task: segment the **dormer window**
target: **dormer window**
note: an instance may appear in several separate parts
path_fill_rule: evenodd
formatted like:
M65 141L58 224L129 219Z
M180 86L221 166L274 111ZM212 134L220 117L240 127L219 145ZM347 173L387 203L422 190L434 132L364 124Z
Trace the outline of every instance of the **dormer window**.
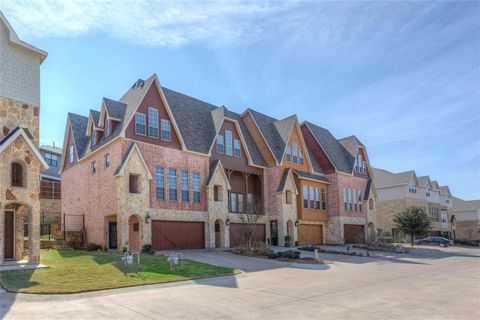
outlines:
M163 119L161 119L161 139L164 141L171 141L171 126L170 121Z
M110 122L107 118L105 121L105 137L109 136L111 133L111 129Z
M409 191L410 193L414 193L418 192L416 190L416 186L412 181L409 185Z
M74 161L74 147L72 143L69 147L69 163L73 163Z
M426 197L430 197L431 196L430 189L428 188L425 189Z
M97 142L97 130L95 129L93 129L92 134L92 146L96 144Z
M228 130L225 130L225 135L226 155L232 156L233 155L232 140L232 132Z
M240 140L234 139L234 157L240 158L241 156L241 147Z
M44 158L48 165L51 166L57 167L58 165L58 156L54 154L49 153L45 153Z
M290 146L287 146L286 149L286 160L290 162L291 160L291 150Z

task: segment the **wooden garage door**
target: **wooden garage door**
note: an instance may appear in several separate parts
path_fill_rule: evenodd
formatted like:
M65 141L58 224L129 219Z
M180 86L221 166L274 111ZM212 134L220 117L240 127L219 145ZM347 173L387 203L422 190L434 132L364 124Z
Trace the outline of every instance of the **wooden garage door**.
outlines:
M244 245L246 245L247 241L246 234L253 232L253 241L257 241L265 243L266 239L265 226L264 224L250 224L232 223L229 225L230 241L230 247L234 247Z
M345 243L363 243L365 242L364 231L364 226L362 225L355 225L345 224L344 227L344 235Z
M204 222L165 221L153 220L152 223L152 246L157 250L189 249L199 249L204 248L205 244L204 237Z
M323 244L323 230L322 225L318 225L300 224L298 227L298 239L299 245L316 244Z

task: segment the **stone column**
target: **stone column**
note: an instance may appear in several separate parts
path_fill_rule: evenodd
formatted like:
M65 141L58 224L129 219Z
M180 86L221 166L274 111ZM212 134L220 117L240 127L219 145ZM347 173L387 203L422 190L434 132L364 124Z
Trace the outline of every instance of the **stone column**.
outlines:
M29 219L28 227L29 233L29 237L28 260L29 262L38 263L40 262L40 212L39 208L31 208L28 213Z
M4 261L4 219L5 221L3 205L0 201L0 263L1 265Z
M146 221L144 220L139 222L143 225L143 241L142 245L147 244L152 244L152 222L151 220L148 224L144 222Z

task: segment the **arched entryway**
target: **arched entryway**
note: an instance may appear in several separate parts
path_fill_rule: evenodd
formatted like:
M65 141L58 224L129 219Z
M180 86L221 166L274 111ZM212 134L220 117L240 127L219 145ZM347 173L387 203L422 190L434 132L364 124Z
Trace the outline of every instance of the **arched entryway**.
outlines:
M294 225L292 221L293 220L288 220L287 223L287 235L290 237L292 244L294 240Z
M19 261L27 259L34 262L38 260L38 250L32 251L34 248L33 244L34 236L33 224L31 223L31 208L27 204L12 202L5 205L2 218L4 226L3 230L3 235L0 235L1 241L0 241L3 248L3 261L15 260ZM34 231L39 233L39 229ZM38 239L39 234L37 236Z
M139 216L137 215L132 215L129 219L129 244L128 246L130 251L140 251L141 247L141 242L142 226L140 222L141 221Z
M217 219L215 222L215 248L221 248L225 247L224 238L225 240L225 224L221 219Z

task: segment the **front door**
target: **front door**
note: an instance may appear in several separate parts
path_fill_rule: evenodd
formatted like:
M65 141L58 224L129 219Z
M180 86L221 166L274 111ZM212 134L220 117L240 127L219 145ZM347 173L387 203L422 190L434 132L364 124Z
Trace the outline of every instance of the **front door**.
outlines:
M277 246L278 244L278 221L276 220L274 220L270 222L271 243L272 246Z
M117 222L109 222L109 249L117 249Z
M9 260L14 259L14 244L15 240L14 223L14 212L12 211L5 211L5 231L4 252L4 258L5 260Z

